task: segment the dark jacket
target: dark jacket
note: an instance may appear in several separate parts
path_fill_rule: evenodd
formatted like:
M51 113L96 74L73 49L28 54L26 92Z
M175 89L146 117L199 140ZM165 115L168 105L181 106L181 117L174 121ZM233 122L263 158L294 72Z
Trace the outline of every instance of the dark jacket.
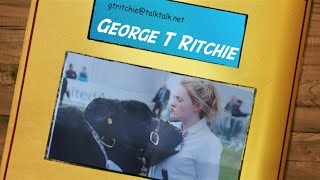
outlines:
M165 94L163 100L164 103L167 103L170 97L170 92L167 88L165 91ZM155 96L152 101L153 102L160 102L160 91L164 88L160 88Z

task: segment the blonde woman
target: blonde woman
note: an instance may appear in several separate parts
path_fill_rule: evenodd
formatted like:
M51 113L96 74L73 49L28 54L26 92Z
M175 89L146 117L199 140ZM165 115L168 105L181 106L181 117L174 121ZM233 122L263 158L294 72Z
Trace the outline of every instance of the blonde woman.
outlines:
M181 80L179 87L176 90L173 95L173 100L170 107L170 117L172 120L179 121L178 125L184 137L182 144L180 145L181 151L149 169L149 177L161 179L163 170L168 171L168 180L217 180L219 176L220 157L222 152L222 146L219 139L212 133L207 125L212 123L219 110L219 100L217 90L214 84L208 81L191 78L186 78Z

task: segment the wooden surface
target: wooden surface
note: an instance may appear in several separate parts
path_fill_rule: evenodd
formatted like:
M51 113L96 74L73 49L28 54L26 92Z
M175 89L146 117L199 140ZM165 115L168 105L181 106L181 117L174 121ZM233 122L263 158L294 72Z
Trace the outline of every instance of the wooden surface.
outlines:
M303 69L299 85L298 97L296 103L295 114L286 166L285 179L289 180L300 179L307 180L312 179L320 179L320 0L314 0L312 7L312 14L309 26L307 41L305 48ZM5 135L11 103L16 75L21 51L30 3L30 0L0 0L0 160L1 158Z

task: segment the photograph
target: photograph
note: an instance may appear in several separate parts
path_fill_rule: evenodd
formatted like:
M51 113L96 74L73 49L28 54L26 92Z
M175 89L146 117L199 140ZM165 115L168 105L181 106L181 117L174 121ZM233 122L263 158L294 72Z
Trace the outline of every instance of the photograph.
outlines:
M45 154L45 159L59 163L66 163L72 166L76 165L130 175L154 179L175 180L237 180L240 176L252 111L256 92L255 88L221 82L209 79L144 67L67 51L62 71L52 122Z

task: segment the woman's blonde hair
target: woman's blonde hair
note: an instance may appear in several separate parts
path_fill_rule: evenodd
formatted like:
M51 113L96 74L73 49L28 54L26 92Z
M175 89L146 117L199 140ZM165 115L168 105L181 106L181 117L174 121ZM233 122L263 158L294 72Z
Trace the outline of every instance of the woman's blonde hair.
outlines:
M206 117L207 120L211 126L220 110L220 106L219 95L216 87L214 83L209 81L200 79L193 78L187 77L189 78L183 78L181 81L181 85L185 87L187 91L189 96L191 97L193 104L197 103L201 103L203 107L202 108L200 112L200 118Z

